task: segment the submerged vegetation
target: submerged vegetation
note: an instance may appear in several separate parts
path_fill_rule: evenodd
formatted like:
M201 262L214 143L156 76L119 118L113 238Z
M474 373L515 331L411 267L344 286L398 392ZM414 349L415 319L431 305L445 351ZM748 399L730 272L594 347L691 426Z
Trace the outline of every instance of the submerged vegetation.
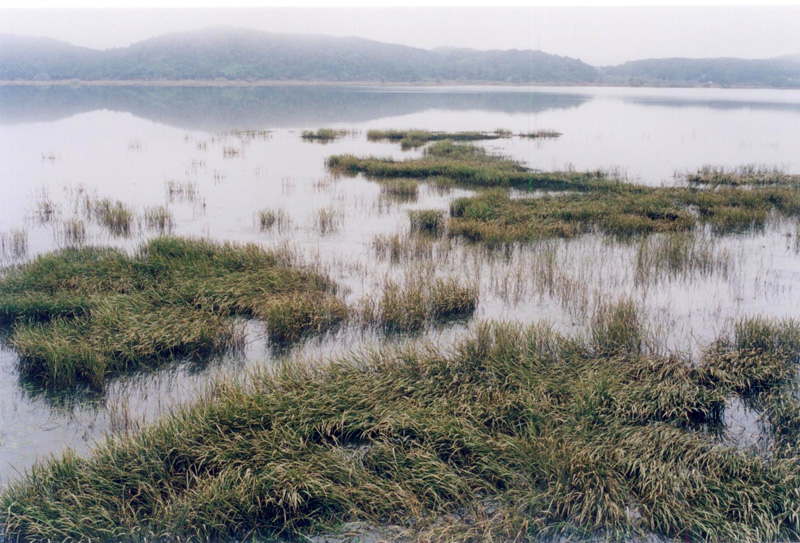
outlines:
M67 249L38 257L20 268L8 271L0 280L0 320L12 326L9 341L20 354L21 369L30 376L56 388L83 382L100 389L107 375L125 369L157 364L174 357L205 356L231 347L239 336L232 315L265 319L272 338L291 341L307 331L321 329L346 317L346 307L333 295L331 282L317 274L288 267L274 254L253 245L219 244L204 240L160 237L143 244L133 256L112 248Z
M356 355L318 367L302 365L254 375L250 383L220 383L205 401L177 411L137 433L110 439L85 460L72 453L43 461L0 494L0 518L11 536L34 540L94 540L162 538L202 540L256 535L293 537L332 530L351 520L393 527L397 535L424 540L525 540L556 534L613 539L659 534L666 537L715 542L789 540L800 536L796 376L800 329L795 322L742 321L691 364L681 356L655 353L633 306L624 302L600 312L586 337L562 336L543 323L526 328L504 324L485 324L450 349L419 344ZM767 420L773 446L762 454L719 442L727 401L736 397L757 405Z

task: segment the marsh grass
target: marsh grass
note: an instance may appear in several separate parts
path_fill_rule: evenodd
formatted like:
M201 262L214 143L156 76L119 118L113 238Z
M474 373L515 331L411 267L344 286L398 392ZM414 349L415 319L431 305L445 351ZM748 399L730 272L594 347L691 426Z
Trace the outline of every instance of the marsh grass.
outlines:
M336 129L322 128L315 131L309 130L304 130L301 134L301 139L308 142L329 143L337 140L342 137L355 134L354 131L343 129Z
M428 236L410 235L403 233L394 233L392 234L380 234L375 236L372 241L372 247L378 259L384 260L388 258L392 264L398 264L416 260L430 260L434 255L434 239Z
M331 205L326 207L318 209L312 214L312 228L321 235L326 235L338 232L342 227L344 220L344 212L341 208Z
M662 235L643 237L638 244L636 254L636 283L651 283L660 277L673 278L677 277L692 278L697 276L707 277L717 273L721 278L726 279L733 264L733 258L730 251L719 247L714 235L698 235L693 232L679 232Z
M412 179L394 179L380 183L380 189L381 195L394 201L403 203L416 201L419 194L419 185L417 181Z
M59 226L57 235L60 242L61 243L68 246L78 246L85 243L87 235L87 229L84 219L72 218L62 222Z
M563 537L620 541L647 539L651 534L672 539L710 542L795 540L799 534L797 448L780 448L766 458L721 442L707 428L720 424L728 398L746 397L761 405L787 443L797 441L797 399L789 394L797 375L798 324L750 319L738 323L730 337L726 332L697 359L651 353L635 311L625 304L600 311L587 335L564 336L543 323L525 327L487 322L449 348L420 343L355 354L321 365L299 364L253 375L249 383L223 382L195 406L182 407L149 426L99 445L87 460L72 452L43 460L0 493L0 517L10 537L25 540L214 540L255 536L293 538L334 532L346 522L396 526L406 538L421 541L508 541Z
M406 273L401 283L391 279L386 279L380 295L377 299L368 299L363 303L361 313L362 319L366 324L379 326L393 331L408 332L421 330L426 322L442 322L470 315L476 308L479 298L479 290L477 285L470 285L457 278L432 278L426 273L418 273L412 270Z
M222 149L223 154L223 158L235 158L243 155L242 149L230 146L224 146Z
M153 206L144 208L144 219L147 229L155 231L161 234L168 234L172 232L175 222L173 215L166 206Z
M264 232L270 231L274 229L280 232L288 231L291 227L293 222L291 217L285 208L281 207L276 209L265 209L259 210L256 214L260 230Z
M56 218L58 214L58 207L54 201L50 197L47 190L43 189L38 193L33 214L37 223L42 225L52 223Z
M119 237L130 237L134 226L135 212L123 202L119 201L112 201L109 199L105 198L91 202L91 213L97 223L109 231L112 236Z
M575 237L595 230L620 238L656 233L684 232L705 224L719 234L763 229L771 213L795 219L800 213L800 192L788 187L767 187L757 190L734 188L703 189L637 186L620 184L612 190L597 190L586 194L572 193L532 198L512 198L506 192L486 191L474 197L461 198L452 202L450 208L449 232L472 240L493 243L505 243L551 237Z
M425 209L423 210L409 210L408 214L410 225L410 230L412 233L417 232L425 233L434 236L442 235L445 230L446 225L445 220L445 211L434 209Z
M200 193L198 183L193 181L187 180L182 182L175 180L167 180L165 183L166 194L169 202L194 202L198 200L200 196Z
M456 132L452 133L444 132L434 132L420 129L402 130L391 129L389 130L369 130L366 138L370 141L383 141L400 142L402 150L418 148L432 141L440 141L445 140L466 142L469 141L490 140L510 137L510 132L502 130L498 130L494 132Z
M717 181L707 181L703 187L651 187L624 182L622 176L613 172L579 172L571 169L555 172L534 171L504 157L488 154L480 147L458 144L446 140L437 142L425 149L422 157L398 161L388 158L335 155L328 158L328 168L335 173L353 175L360 173L375 179L418 178L435 181L446 180L454 184L483 189L481 194L452 201L450 208L450 232L473 240L494 243L531 240L546 237L573 237L597 230L620 238L644 234L687 231L699 225L708 225L717 233L743 232L764 228L770 213L793 218L800 216L800 194L793 185L795 177L754 167L746 167L735 170L708 170L708 179L717 174ZM540 197L512 197L499 189L509 188L563 192ZM722 182L733 174L750 179L747 183ZM756 185L740 188L739 184Z
M230 348L240 338L232 316L253 317L266 321L269 335L277 341L292 340L344 319L346 308L333 294L333 284L320 274L286 266L277 253L270 253L254 245L217 244L206 240L160 237L144 243L132 257L116 249L93 248L68 249L44 255L6 274L0 281L0 321L11 326L9 341L19 354L21 367L25 374L52 387L66 387L83 382L100 389L108 375L137 367L158 365L169 359L207 357Z
M0 253L4 259L19 259L25 256L28 251L28 233L26 229L20 228L16 228L8 231L0 233Z
M423 150L423 156L399 161L391 158L369 157L357 157L353 155L332 155L327 160L327 166L332 173L343 175L355 175L362 172L366 177L378 179L405 178L423 179L473 188L506 187L534 190L562 190L585 191L619 185L619 180L602 171L586 172L568 171L542 172L531 170L508 158L489 154L481 147L465 144L458 144L448 140L434 142Z
M685 181L690 184L716 187L721 186L731 186L735 187L744 186L758 187L769 186L787 186L800 187L800 175L789 174L781 167L755 164L748 164L735 167L729 167L709 165L703 166L694 172L676 174L676 178Z
M563 134L554 130L549 130L539 130L531 132L525 133L520 133L519 136L523 138L534 139L554 139L559 137Z

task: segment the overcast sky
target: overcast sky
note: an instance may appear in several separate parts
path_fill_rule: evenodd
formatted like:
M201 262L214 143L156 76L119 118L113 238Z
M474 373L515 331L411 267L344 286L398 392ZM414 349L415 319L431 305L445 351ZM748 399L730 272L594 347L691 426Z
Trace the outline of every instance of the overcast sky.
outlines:
M595 65L608 65L641 58L729 56L747 58L761 58L800 53L800 5L772 7L732 6L720 7L591 7L445 8L275 8L134 10L126 9L26 9L0 10L0 33L46 36L93 48L121 47L146 38L175 31L196 29L221 24L239 26L274 32L327 34L337 36L354 36L426 48L449 46L483 49L538 49L550 53L574 57Z

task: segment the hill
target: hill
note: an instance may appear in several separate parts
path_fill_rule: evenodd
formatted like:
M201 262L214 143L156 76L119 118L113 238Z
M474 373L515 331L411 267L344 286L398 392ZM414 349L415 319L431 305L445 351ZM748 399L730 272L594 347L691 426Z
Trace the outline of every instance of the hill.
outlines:
M748 59L726 58L693 59L683 58L651 59L628 62L618 66L600 68L600 77L604 83L628 85L654 85L693 86L697 85L736 86L800 87L800 54L770 59Z
M678 86L800 87L800 55L790 55L769 59L712 58L708 59L672 58L637 60L619 65L597 68L576 59L530 50L499 50L485 51L461 48L441 48L430 50L357 38L272 33L229 27L216 27L196 31L173 33L141 41L128 47L102 51L85 48L52 39L7 35L0 35L0 81L44 81L71 80L94 81L186 81L190 80L245 81L295 81L420 83L453 82L475 83L482 82L545 84L592 84Z
M63 42L18 36L0 36L0 80L44 80L75 79L88 80L255 80L428 82L440 80L465 81L589 83L597 77L595 68L576 60L535 51L429 50L356 38L339 38L317 35L288 35L225 27L204 30L169 34L139 42L125 48L100 51L76 47Z

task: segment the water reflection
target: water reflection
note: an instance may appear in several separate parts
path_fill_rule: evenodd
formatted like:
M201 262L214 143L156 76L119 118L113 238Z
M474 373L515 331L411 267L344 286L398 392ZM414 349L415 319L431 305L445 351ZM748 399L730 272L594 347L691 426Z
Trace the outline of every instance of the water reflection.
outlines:
M213 131L247 128L266 128L308 126L344 122L363 122L383 117L405 115L433 109L455 111L478 110L505 113L535 113L548 110L574 108L585 102L587 97L573 93L511 92L460 90L445 92L411 92L407 89L296 86L260 87L138 87L0 86L0 124L55 121L81 113L99 110L128 112L138 117L185 129Z

